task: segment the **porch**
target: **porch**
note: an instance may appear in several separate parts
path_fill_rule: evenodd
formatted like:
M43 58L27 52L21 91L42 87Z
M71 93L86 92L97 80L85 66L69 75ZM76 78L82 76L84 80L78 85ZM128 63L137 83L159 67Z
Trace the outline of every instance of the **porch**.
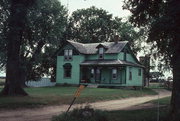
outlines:
M98 84L100 86L107 86L111 85L112 87L112 85L117 86L117 85L119 86L123 86L121 85L126 84L126 67L124 66L116 66L118 65L114 66L110 65L107 66L103 65L99 66L95 65L81 65L80 68L80 84L89 84L87 85L92 84L92 85L94 84Z

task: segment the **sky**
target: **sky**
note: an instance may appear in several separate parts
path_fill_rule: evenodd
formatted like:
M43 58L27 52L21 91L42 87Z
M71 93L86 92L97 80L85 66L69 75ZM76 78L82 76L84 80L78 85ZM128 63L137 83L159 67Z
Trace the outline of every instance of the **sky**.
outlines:
M126 17L130 15L130 12L127 10L123 10L122 8L123 4L123 0L59 0L63 5L68 6L68 9L70 13L71 13L76 10L79 9L86 8L90 8L88 7L94 6L98 8L101 8L107 11L111 14L113 14L114 18L115 16L122 17Z

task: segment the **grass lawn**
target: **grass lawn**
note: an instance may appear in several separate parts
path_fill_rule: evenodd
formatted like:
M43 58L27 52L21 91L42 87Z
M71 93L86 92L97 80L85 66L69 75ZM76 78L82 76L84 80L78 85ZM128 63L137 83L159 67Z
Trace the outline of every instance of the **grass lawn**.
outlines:
M0 97L0 108L16 108L29 107L29 108L46 105L51 105L68 104L72 101L73 97L74 94L77 89L77 87L47 87L45 88L25 88L26 92L30 95L29 96L23 97ZM118 89L98 88L85 88L82 92L80 97L74 102L77 103L88 103L98 101L108 100L126 98L131 97L135 97L149 95L153 95L157 94L157 93L150 89L144 88L146 89L140 90L136 90ZM0 91L2 88L1 86Z
M158 121L157 120L157 107L155 108L147 109L143 109L127 111L120 110L118 111L101 111L98 113L96 114L101 114L101 118L99 115L94 115L97 117L92 121L100 121L95 119L102 118L105 116L107 120L104 121ZM162 107L160 107L159 112L159 121L163 121L166 117L168 113L168 109L170 101L170 97L165 98L159 99L160 106L161 105L166 105ZM60 115L55 118L54 119L53 121L66 121L68 119L68 121L87 121L87 117L85 120L85 118L79 119L83 116L79 117L75 117L79 115L74 115L71 112L72 116L67 117L67 119L66 120L65 114ZM158 100L149 101L152 103L156 103L157 105ZM63 117L65 117L64 120L63 119ZM76 112L78 112L77 110ZM105 120L101 120L103 121Z
M150 109L143 109L139 110L127 111L115 111L107 112L108 118L109 120L107 121L157 121L157 108L152 108ZM167 107L162 107L160 108L160 112L158 113L160 113L159 117L160 121L163 121L163 118L164 120L168 112L168 107L166 106Z
M156 121L157 119L157 109L158 111L157 106L156 108L146 109L137 110L129 111L113 111L107 112L108 118L109 120L107 121ZM162 107L160 107L159 112L160 115L159 116L160 121L164 121L162 120L165 119L168 113L169 106L170 102L170 97L166 97L166 98L159 99L159 104L164 106ZM158 102L158 100L154 100L149 102L152 103L157 104Z

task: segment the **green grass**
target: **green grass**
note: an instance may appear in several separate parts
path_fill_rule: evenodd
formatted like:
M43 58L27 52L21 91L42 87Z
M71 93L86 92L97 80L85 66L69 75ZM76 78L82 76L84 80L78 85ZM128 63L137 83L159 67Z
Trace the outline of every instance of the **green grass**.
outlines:
M161 105L169 105L170 103L171 97L167 97L159 99L159 102L158 99L147 102L147 103L151 103L155 104L159 103Z
M97 112L97 113L91 117L87 118L74 115L71 116L72 113L68 114L68 116L67 116L64 114L58 115L60 116L53 117L52 121L156 121L157 119L157 108L152 108L150 109L145 109L129 111L125 111L121 110L117 111L94 111ZM165 120L168 113L168 108L167 106L165 107L160 107L159 118L160 120L158 121L164 121L164 118ZM102 118L103 119L104 117L104 120L98 120Z
M29 96L25 97L0 97L0 108L15 108L30 107L30 108L39 106L50 105L68 104L72 101L73 97L74 94L77 89L77 87L48 87L44 88L27 88L25 89ZM157 93L150 89L144 88L146 89L140 90L134 90L118 89L98 88L85 88L82 92L80 97L74 102L77 103L88 103L98 101L110 100L117 99L132 97L135 97L149 95L153 95L157 94ZM0 91L2 89L1 87Z
M156 121L157 119L157 107L149 109L142 109L130 111L112 111L108 112L109 120L107 121ZM167 116L170 102L170 97L167 97L159 99L160 109L159 107L159 112L160 116L159 114L160 121L163 121L166 117ZM150 103L157 104L158 103L158 99L151 101L150 101L146 103ZM163 107L160 106L163 105Z
M156 121L157 119L157 107L154 108L146 109L133 110L129 111L118 110L120 111L95 111L98 115L95 114L94 119L91 121L98 121L100 120L95 120L104 116L107 120L105 121ZM53 116L53 121L67 121L66 119L68 119L68 121L83 121L87 121L87 119L82 117L83 116L74 115L72 110L72 112L69 113L68 116L65 116L65 114L62 114L58 116L54 117ZM168 109L170 101L170 97L166 97L166 98L159 99L160 106L161 105L165 105L162 107L160 107L159 112L160 115L159 116L160 121L163 121L166 117L168 113ZM147 103L156 103L157 105L158 100L154 100L149 102ZM77 110L73 112L76 112L77 114L78 110L76 109ZM98 114L100 113L101 115ZM102 121L104 121L103 119Z
M129 111L115 111L107 112L108 117L108 121L156 121L157 119L157 108L153 108L149 109L144 109ZM161 107L160 110L160 121L163 121L163 118L164 120L168 112L168 108L167 106L165 107Z

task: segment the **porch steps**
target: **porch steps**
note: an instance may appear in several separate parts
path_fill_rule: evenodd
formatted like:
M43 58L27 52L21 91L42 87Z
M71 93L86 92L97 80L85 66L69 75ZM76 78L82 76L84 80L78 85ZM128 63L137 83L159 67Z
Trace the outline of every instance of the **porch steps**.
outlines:
M98 88L99 85L97 84L88 84L87 87L92 88Z

